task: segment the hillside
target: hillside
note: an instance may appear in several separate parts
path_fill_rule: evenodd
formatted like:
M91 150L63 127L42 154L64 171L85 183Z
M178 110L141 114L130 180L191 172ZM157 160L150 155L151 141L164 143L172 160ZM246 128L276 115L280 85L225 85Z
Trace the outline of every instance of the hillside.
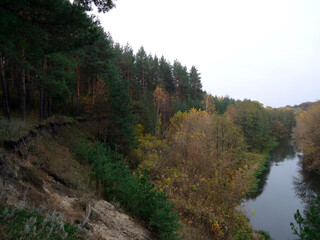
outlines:
M78 143L79 135L94 138L86 131L93 122L76 122L68 123L63 119L48 119L48 120L27 131L23 135L10 139L2 139L0 151L0 171L1 205L9 206L20 209L35 210L43 215L52 214L56 212L64 215L64 219L80 229L78 238L89 239L135 239L140 240L155 239L150 232L143 227L139 222L122 211L117 202L110 203L106 201L94 190L95 186L89 175L89 167L74 160L73 147ZM8 239L8 232L1 231L0 239Z
M213 96L204 90L200 73L196 66L188 67L178 60L171 62L163 56L149 55L143 47L136 51L128 44L123 46L113 40L91 10L96 7L100 12L107 12L115 6L113 0L20 0L14 1L4 0L0 7L0 74L2 106L0 119L1 203L0 215L1 237L7 239L25 238L54 239L135 239L190 240L225 239L229 240L268 239L268 233L255 231L239 207L244 198L257 188L258 177L262 172L270 150L283 138L290 136L296 124L296 116L301 112L300 108L278 108L264 107L262 103L250 99L236 100L230 97Z

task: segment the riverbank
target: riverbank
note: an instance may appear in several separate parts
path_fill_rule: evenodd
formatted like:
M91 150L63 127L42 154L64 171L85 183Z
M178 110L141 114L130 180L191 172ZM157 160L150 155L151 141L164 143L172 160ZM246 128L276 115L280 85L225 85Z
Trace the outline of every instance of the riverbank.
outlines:
M245 213L254 229L267 231L273 239L296 239L290 226L290 222L295 222L294 215L298 208L302 212L309 205L312 200L320 191L320 182L302 169L299 162L300 160L295 148L292 144L289 139L284 139L270 153L267 166L260 176L259 188L242 203L241 209Z
M259 154L263 156L261 156L257 157L257 161L256 162L257 166L254 167L257 167L254 171L253 175L254 179L254 181L251 188L250 187L250 192L246 194L249 194L256 191L259 187L259 183L261 180L261 176L266 170L268 166L268 161L270 156L270 152L276 147L279 146L279 142L274 142L269 148L268 150L263 153Z

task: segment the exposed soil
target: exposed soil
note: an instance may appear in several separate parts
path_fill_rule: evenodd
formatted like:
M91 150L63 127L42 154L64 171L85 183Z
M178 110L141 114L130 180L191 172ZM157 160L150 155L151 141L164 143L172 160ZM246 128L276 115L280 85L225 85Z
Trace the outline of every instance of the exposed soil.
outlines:
M128 240L134 239L138 240L155 239L150 232L146 229L136 220L124 213L121 209L99 197L95 190L95 185L91 180L89 176L89 167L78 163L74 158L71 150L77 142L80 135L84 135L90 139L95 137L88 135L87 121L80 121L73 123L67 123L63 121L56 121L39 125L18 139L5 140L1 144L0 150L2 154L0 156L0 199L2 204L30 209L34 207L44 206L49 211L57 211L64 214L66 219L76 225L84 231L88 239Z

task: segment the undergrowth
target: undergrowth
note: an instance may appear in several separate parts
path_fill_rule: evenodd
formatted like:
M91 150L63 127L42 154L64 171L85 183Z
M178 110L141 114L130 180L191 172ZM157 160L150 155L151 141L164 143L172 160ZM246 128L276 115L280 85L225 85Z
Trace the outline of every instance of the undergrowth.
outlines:
M55 212L51 213L51 214L47 212L45 216L43 216L35 210L30 211L23 209L8 207L0 206L0 239L5 239L42 240L70 240L83 239L78 232L77 228L70 223L65 223L63 215L59 214Z
M4 119L1 119L0 117L0 142L4 141L5 140L9 140L16 139L20 137L28 131L28 128L25 123L24 123L19 120L11 120L10 122Z
M257 190L260 179L259 178L262 173L267 169L267 163L269 159L270 153L273 149L279 145L279 142L273 142L270 146L266 151L265 153L257 154L256 153L257 158L259 158L263 157L263 158L262 162L261 160L256 161L261 165L254 171L254 182L250 190L250 192L254 192Z
M83 163L89 163L91 167L91 176L97 180L98 189L103 188L106 199L111 201L115 200L119 202L124 209L147 223L149 228L161 238L159 239L174 240L178 239L178 235L176 231L179 229L180 225L178 221L178 215L173 212L174 204L168 201L168 196L164 193L157 190L154 184L149 182L147 171L142 174L137 173L133 176L121 156L107 146L99 143L90 146L87 142L82 140L75 150L76 158Z

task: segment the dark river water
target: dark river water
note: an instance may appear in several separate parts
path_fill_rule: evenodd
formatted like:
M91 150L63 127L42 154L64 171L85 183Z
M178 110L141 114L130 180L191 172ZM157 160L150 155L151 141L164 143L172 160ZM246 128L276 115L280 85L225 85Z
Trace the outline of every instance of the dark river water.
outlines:
M267 168L264 173L260 176L260 181L258 190L254 193L243 203L241 207L249 219L253 227L257 230L266 230L274 240L291 240L297 238L291 229L290 222L295 222L294 214L298 208L302 212L312 202L317 194L320 194L320 177L315 175L308 174L303 171L299 163L299 156L294 146L289 139L285 139L270 153L270 157L267 164Z

